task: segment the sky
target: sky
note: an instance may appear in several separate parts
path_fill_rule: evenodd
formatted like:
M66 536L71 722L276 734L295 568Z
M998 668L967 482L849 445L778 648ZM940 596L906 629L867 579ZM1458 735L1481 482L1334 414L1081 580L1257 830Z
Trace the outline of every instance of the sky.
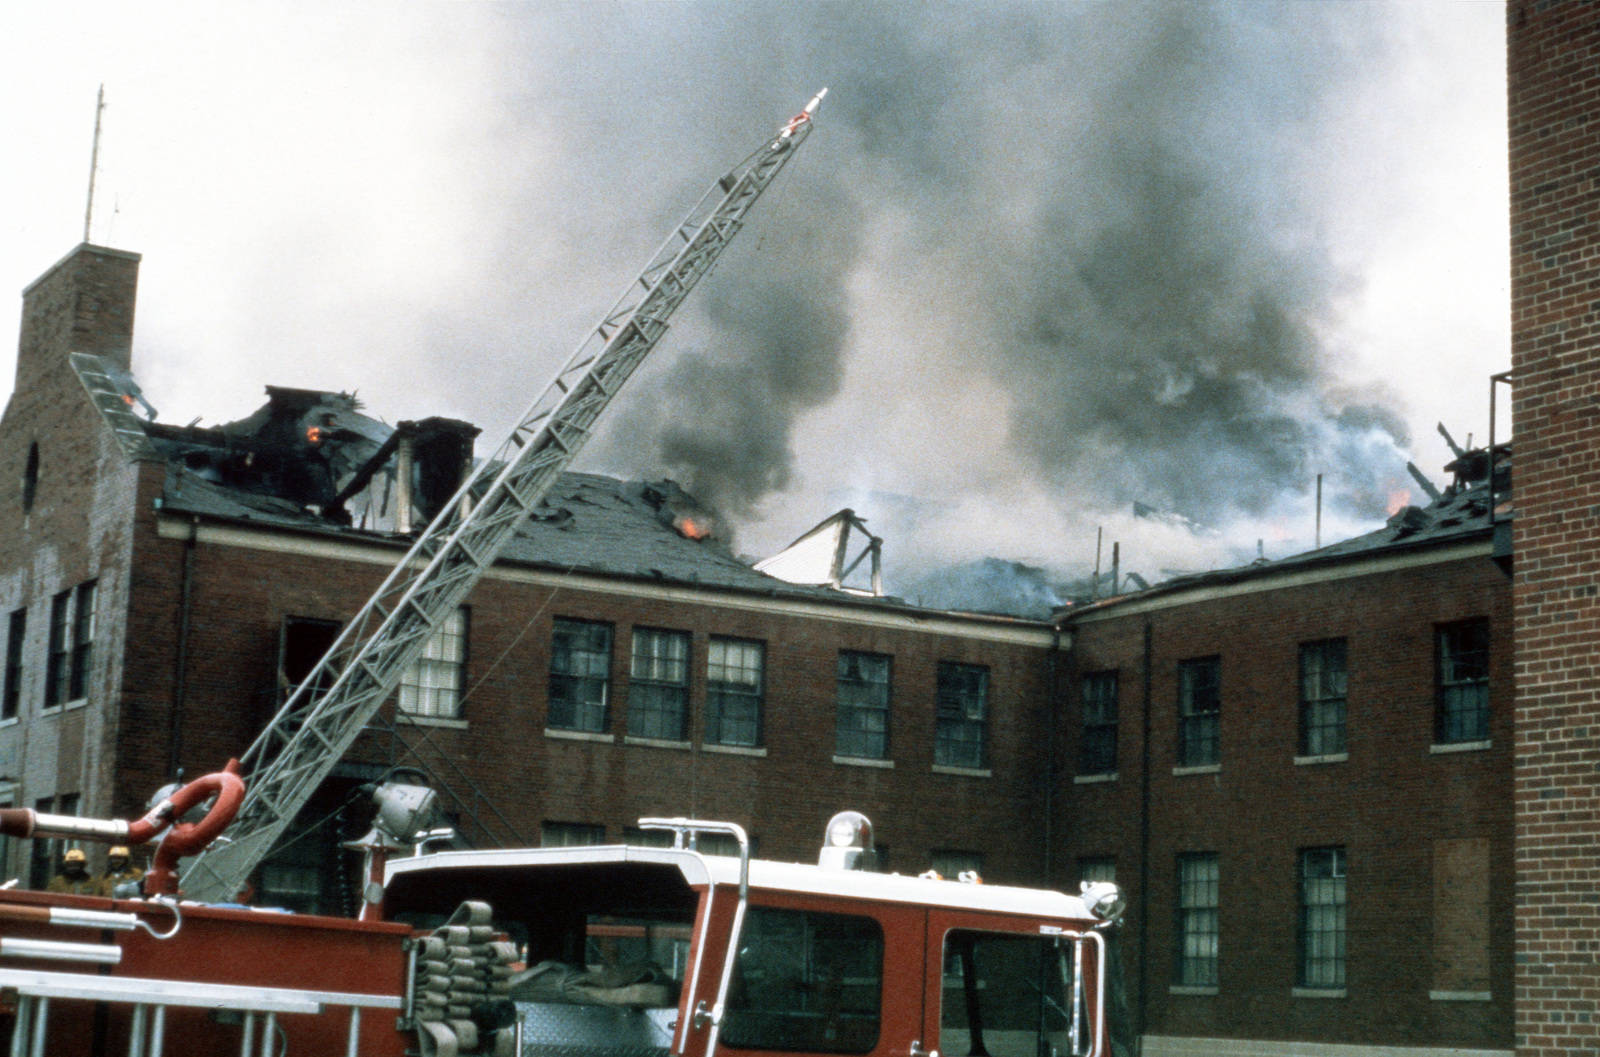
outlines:
M1314 545L1316 475L1324 476L1323 542L1375 528L1399 504L1425 502L1404 468L1409 459L1441 485L1450 454L1435 424L1481 444L1487 435L1489 376L1510 366L1503 9L1499 3L772 3L275 4L34 4L0 6L0 284L17 293L82 239L96 90L107 93L90 241L143 254L132 366L163 422L227 422L250 413L268 385L353 391L386 422L444 414L480 424L489 451L701 193L826 85L815 131L611 410L576 467L636 479L674 478L721 511L741 553L767 555L844 505L883 536L891 589L941 566L989 556L1029 563L1065 579L1093 566L1097 532L1148 578L1298 552ZM21 296L0 299L0 332L16 333ZM15 345L0 344L0 385L9 389Z

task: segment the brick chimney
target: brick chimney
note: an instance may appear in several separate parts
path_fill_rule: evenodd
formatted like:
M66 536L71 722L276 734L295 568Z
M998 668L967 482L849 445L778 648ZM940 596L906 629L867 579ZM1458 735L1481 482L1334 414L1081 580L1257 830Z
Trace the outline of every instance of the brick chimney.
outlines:
M138 271L141 256L135 253L82 243L24 290L15 392L31 391L43 373L66 361L70 352L92 353L127 371L130 365Z
M1600 872L1594 864L1600 843L1600 568L1600 303L1600 136L1600 4L1515 0L1507 5L1512 258L1512 353L1516 509L1514 526L1516 934L1515 996L1517 1051L1519 1055L1594 1054L1600 1047L1600 1017L1588 1013L1600 999Z

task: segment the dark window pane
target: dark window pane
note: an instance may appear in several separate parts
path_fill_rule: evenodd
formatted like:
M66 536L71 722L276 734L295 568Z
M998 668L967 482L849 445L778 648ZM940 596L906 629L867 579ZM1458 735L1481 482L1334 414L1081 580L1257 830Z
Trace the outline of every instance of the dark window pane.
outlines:
M559 619L554 622L549 680L549 701L547 723L549 727L600 733L606 731L611 645L611 628L606 624Z
M1301 854L1300 931L1300 986L1316 988L1344 988L1345 982L1346 897L1345 853L1343 848L1304 849Z
M1346 721L1347 647L1344 638L1304 644L1300 647L1300 751L1302 755L1323 755L1346 752L1345 725Z
M890 685L890 658L886 656L841 650L838 658L837 675L837 695L836 752L844 756L867 758L885 758L888 752Z
M713 638L708 643L706 721L705 742L712 744L753 747L760 745L762 737L762 707L764 688L764 644L745 640Z
M1437 655L1436 742L1443 744L1484 740L1488 738L1489 684L1489 622L1481 619L1440 626L1437 630Z
M635 628L632 634L630 682L628 697L628 732L635 736L682 741L686 736L689 637L687 633Z
M985 766L988 686L989 671L983 666L941 662L937 668L935 764L980 769Z
M721 1036L723 1042L732 1048L774 1050L790 1052L866 1054L876 1048L880 1029L884 942L881 928L873 918L752 906L746 917Z
M1186 986L1217 986L1219 941L1219 874L1217 857L1214 853L1187 854L1179 857L1177 932L1177 983Z
M951 930L944 940L940 1008L940 1051L948 1054L994 1057L1044 1057L1075 1052L1070 1035L1071 1020L1070 957L1051 937L958 930Z
M1214 765L1220 761L1220 657L1181 661L1179 665L1179 735L1178 758L1180 766Z
M6 650L3 697L0 701L0 719L8 719L17 716L20 708L23 649L26 626L26 609L19 609L10 614ZM5 864L0 859L0 868Z
M1111 774L1117 771L1118 695L1118 674L1115 670L1084 675L1081 684L1081 696L1083 719L1078 774L1083 775Z

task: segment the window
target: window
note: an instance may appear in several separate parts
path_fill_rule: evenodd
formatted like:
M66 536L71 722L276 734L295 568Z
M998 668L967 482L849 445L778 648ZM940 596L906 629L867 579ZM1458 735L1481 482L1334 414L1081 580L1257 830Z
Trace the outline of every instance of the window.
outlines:
M764 644L745 640L711 638L708 646L706 720L705 739L707 743L734 746L759 746L762 739L762 706L764 686Z
M956 880L964 873L972 873L981 876L982 866L982 856L979 852L944 849L937 849L930 852L930 868L942 878Z
M34 504L39 476L39 447L36 441L30 443L25 465L22 487L22 501L24 514L30 512Z
M1116 883L1116 865L1114 857L1105 856L1079 858L1079 865L1080 880L1084 882L1107 882Z
M1080 748L1078 774L1083 775L1115 774L1118 770L1117 747L1118 717L1118 671L1106 671L1085 675L1081 680L1081 696L1083 715L1083 727Z
M608 728L607 706L611 650L611 628L604 624L557 618L554 622L549 679L548 727L602 733Z
M995 1057L1027 1057L1084 1052L1087 1038L1075 1045L1071 1034L1072 962L1070 950L1053 937L960 930L951 930L944 936L938 1049L943 1053ZM1080 1028L1087 1021L1080 1006Z
M632 633L630 680L628 699L628 733L636 736L680 741L686 738L689 638L688 633L635 628Z
M19 714L23 658L22 654L26 625L26 608L16 610L10 614L6 648L3 693L0 697L0 720L14 718Z
M57 594L52 598L44 705L48 708L86 697L88 673L92 659L96 581L90 581Z
M975 665L940 662L937 669L936 686L936 733L934 762L939 765L978 769L985 767L986 751L985 740L989 673L987 668Z
M460 607L448 616L427 642L420 657L402 675L398 697L399 711L409 715L437 718L458 718L463 695L469 614L466 607Z
M889 656L840 650L837 667L837 698L836 751L841 756L875 759L885 758L888 754L890 684L890 660Z
M751 906L746 916L720 1040L732 1048L795 1052L865 1054L876 1048L880 1032L884 942L882 927L871 917Z
M1489 629L1487 620L1477 619L1437 627L1437 651L1436 742L1440 744L1480 741L1488 738L1489 676Z
M1178 861L1178 877L1179 895L1176 933L1178 941L1176 983L1185 986L1216 987L1218 982L1219 919L1218 884L1218 858L1213 852L1181 855Z
M605 843L605 826L598 824L575 823L544 821L541 827L541 847L568 847L601 845Z
M1211 657L1182 661L1178 665L1179 687L1179 734L1178 761L1180 766L1198 766L1217 765L1220 760L1219 718L1220 714L1220 657Z
M1300 755L1317 756L1344 753L1346 749L1346 727L1347 647L1344 638L1302 644L1300 648Z
M1302 987L1336 989L1345 987L1346 886L1345 873L1345 852L1343 848L1321 848L1302 850L1300 869L1300 983Z

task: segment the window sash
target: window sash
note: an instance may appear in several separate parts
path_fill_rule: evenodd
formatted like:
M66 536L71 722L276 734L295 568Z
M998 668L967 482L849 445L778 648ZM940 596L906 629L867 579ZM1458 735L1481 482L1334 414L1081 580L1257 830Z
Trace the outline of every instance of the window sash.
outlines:
M1346 981L1346 901L1345 852L1343 848L1303 849L1300 866L1300 985L1312 988L1343 988Z
M1112 774L1118 770L1117 747L1118 717L1118 672L1110 671L1084 675L1081 684L1081 698L1083 713L1083 727L1081 735L1078 772L1082 775Z
M1436 741L1445 744L1488 739L1489 685L1489 650L1487 621L1474 620L1440 627L1437 633L1437 672Z
M849 651L841 651L838 658L837 691L836 751L841 755L862 758L885 758L888 753L890 686L890 657Z
M762 714L764 679L764 644L754 641L712 638L708 644L705 742L712 744L746 747L760 746L762 739Z
M1220 760L1220 659L1214 657L1179 662L1179 766L1204 766L1217 764Z
M72 643L70 665L69 700L78 700L87 696L87 684L92 655L95 626L95 604L97 581L90 581L78 586L74 592L72 620Z
M980 769L985 765L989 678L989 670L983 666L941 662L936 670L935 764Z
M398 691L398 707L402 713L433 718L459 718L464 687L468 616L465 606L450 614L425 644L422 654L404 673Z
M1300 709L1301 725L1300 750L1303 755L1327 755L1346 752L1347 678L1347 652L1344 638L1304 644L1300 648Z
M635 628L632 634L630 681L628 697L628 731L631 735L671 740L683 740L686 736L688 694L689 640L688 633Z
M1178 983L1187 986L1216 986L1218 982L1219 932L1219 869L1216 855L1208 853L1180 856L1179 863L1178 936Z
M549 682L547 726L602 734L608 727L608 699L611 641L611 626L597 623L557 619L553 627Z

